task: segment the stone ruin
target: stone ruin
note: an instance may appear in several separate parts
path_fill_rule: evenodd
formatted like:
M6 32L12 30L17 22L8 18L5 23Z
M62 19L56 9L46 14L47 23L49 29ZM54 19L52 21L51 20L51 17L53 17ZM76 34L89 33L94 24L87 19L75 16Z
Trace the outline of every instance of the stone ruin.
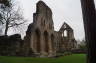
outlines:
M72 28L66 23L64 21L64 23L60 29L59 31L55 31L54 29L54 25L52 17L52 12L50 8L42 1L39 1L36 6L36 13L33 14L33 23L31 23L28 27L27 31L26 32L26 37L25 35L24 40L22 40L20 35L16 34L8 37L9 36L4 36L0 37L0 55L7 55L11 56L9 55L13 56L11 55L15 56L13 55L20 56L27 56L42 57L52 57L56 56L57 53L64 53L66 51L70 51L76 49L77 43L74 37L74 32Z
M74 33L72 28L66 23L63 24L59 31L54 31L54 25L52 17L52 12L50 8L42 1L40 1L38 2L36 8L37 6L36 13L33 14L33 23L30 24L26 33L26 35L24 39L24 43L25 55L28 55L29 52L27 52L31 49L35 55L37 55L41 57L47 57L45 56L50 57L55 56L57 52L60 53L58 52L62 52L70 50L75 49L77 45L77 43L74 37ZM66 32L66 37L64 34L65 30Z
M21 49L22 51L23 42L25 42L21 39L21 35L17 34L13 34L15 35L7 36L0 36L0 55L5 56L18 56L22 54Z

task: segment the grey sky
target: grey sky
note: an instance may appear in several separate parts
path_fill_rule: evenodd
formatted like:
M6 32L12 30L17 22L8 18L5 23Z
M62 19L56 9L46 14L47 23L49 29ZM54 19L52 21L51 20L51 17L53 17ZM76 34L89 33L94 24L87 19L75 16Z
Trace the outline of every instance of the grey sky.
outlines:
M58 31L63 23L63 22L67 22L74 30L76 40L77 39L83 39L84 37L84 31L83 22L81 9L80 0L43 0L51 9L53 13L53 18L55 30L57 30ZM33 21L33 14L36 10L36 3L40 0L18 0L20 5L23 10L25 18L28 19L28 23L34 22ZM25 31L27 28L26 26L26 28ZM10 31L9 34L11 33Z

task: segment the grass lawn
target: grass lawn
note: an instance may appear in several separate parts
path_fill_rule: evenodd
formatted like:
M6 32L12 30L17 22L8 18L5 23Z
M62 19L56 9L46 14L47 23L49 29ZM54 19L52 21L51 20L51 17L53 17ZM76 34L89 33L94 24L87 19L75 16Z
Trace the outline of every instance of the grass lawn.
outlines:
M10 57L4 56L0 56L0 63L86 63L86 55L84 54L72 54L74 55L60 57L58 58L38 58L24 57Z

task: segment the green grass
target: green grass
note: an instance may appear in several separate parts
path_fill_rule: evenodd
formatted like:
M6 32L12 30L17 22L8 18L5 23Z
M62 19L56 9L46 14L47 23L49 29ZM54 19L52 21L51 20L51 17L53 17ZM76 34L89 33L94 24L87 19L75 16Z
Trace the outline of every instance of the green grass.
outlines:
M74 55L60 57L58 58L38 58L24 57L10 57L6 56L8 57L4 56L0 56L0 63L86 63L86 55L84 54L72 54Z

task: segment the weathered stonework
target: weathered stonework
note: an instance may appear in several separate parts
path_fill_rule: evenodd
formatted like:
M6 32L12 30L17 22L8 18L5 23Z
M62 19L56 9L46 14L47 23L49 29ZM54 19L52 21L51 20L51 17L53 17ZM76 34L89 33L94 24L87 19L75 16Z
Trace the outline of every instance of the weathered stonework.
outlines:
M31 49L33 53L41 57L51 57L56 55L56 52L64 51L66 50L70 50L74 48L75 48L76 42L75 38L74 37L73 29L68 25L65 23L63 24L59 31L54 31L54 25L52 17L52 12L51 10L44 2L40 1L37 3L37 6L36 13L33 14L33 23L30 24L26 33L26 35L24 39L24 45L23 50L25 53L25 55L28 55L30 50ZM67 35L65 38L64 33L65 29L67 31Z
M21 35L17 34L13 34L15 35L7 36L0 36L0 55L9 56L21 56L22 54L21 49L22 51L23 41L21 38Z
M56 32L57 34L56 38L59 40L56 41L57 45L56 48L57 46L56 51L59 52L69 51L75 49L76 49L77 45L77 43L74 37L74 33L72 28L67 24L64 22L64 23L58 32ZM65 34L65 32L66 32L66 33Z

